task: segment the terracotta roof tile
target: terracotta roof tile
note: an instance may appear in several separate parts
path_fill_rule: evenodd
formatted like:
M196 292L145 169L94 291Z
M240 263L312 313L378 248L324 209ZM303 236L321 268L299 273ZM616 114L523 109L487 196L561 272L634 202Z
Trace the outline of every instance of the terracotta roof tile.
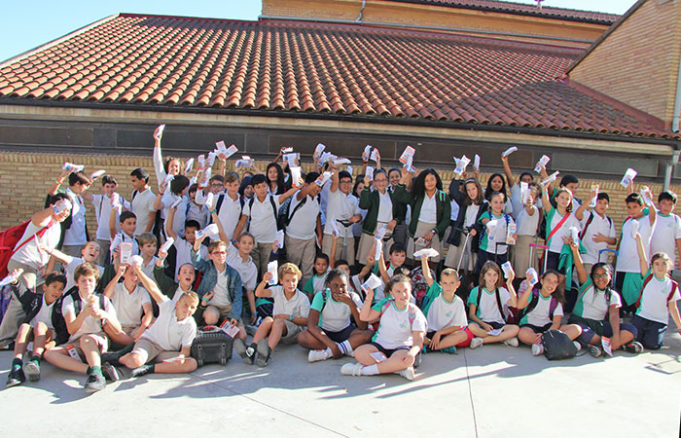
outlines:
M586 22L611 25L621 16L615 14L611 14L599 12L578 10L545 6L540 9L535 5L492 0L389 0L399 2L432 5L466 9L472 9L523 15L535 16L573 21Z
M249 110L262 114L283 112L338 115L342 117L367 116L376 119L406 118L432 123L485 125L593 132L624 136L672 137L660 121L563 79L568 66L581 54L579 50L444 34L359 26L280 21L250 22L121 14L53 45L39 49L0 67L0 97L30 104L30 99L43 99L122 104L126 106L178 106Z

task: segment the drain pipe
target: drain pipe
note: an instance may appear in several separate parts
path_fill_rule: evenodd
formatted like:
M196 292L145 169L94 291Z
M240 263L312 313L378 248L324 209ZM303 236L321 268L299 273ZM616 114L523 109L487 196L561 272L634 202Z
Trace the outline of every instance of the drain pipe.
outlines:
M365 10L366 4L366 0L362 0L362 6L359 12L359 14L356 20L355 21L357 22L361 22L363 17L363 11Z
M677 79L677 84L674 109L672 123L672 131L679 134L681 121L681 61L679 64L679 69ZM675 150L672 161L667 163L666 167L664 189L668 190L671 184L674 167L678 164L681 151Z

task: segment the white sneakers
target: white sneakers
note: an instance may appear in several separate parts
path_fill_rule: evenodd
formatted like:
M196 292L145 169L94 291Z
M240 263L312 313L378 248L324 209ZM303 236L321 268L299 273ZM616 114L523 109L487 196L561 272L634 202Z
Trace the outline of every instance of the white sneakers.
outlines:
M479 337L475 337L471 340L470 347L471 349L475 349L483 345L483 339Z
M359 363L345 363L341 368L341 374L349 376L362 376L362 371L363 365Z
M543 345L541 344L535 344L537 343L533 344L532 343L531 350L533 356L538 356L542 354L544 350Z
M411 366L407 368L399 371L395 374L398 374L406 379L412 382L415 378L415 371L413 367L414 366Z
M328 354L326 350L310 350L308 354L308 361L311 362L321 361L325 360L329 358Z
M519 342L517 337L513 337L503 342L507 346L513 347L517 347L519 346Z

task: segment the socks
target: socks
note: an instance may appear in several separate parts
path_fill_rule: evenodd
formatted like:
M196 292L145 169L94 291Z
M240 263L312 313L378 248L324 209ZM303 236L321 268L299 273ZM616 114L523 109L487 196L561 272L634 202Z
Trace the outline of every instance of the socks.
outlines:
M16 358L12 360L12 368L20 369L22 366L22 359L18 358Z
M257 344L253 343L246 349L246 353L248 357L252 357L255 353L257 350Z
M351 356L353 352L353 349L351 345L348 340L346 340L339 344L339 348L343 351L344 355Z
M128 353L132 352L132 351L134 347L134 342L130 344L119 350L115 352L118 356L119 358Z
M34 355L30 360L36 364L37 365L41 364L40 363L40 357L36 355Z
M103 376L103 374L100 366L95 366L91 367L88 367L87 373L88 375L93 374Z
M362 368L361 374L367 376L374 375L378 375L379 371L377 365L370 365Z

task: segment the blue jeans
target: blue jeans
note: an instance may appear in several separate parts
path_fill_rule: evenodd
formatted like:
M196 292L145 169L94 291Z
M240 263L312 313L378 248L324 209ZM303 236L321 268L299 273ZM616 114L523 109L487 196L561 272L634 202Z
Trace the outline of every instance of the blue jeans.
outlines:
M639 316L640 315L634 315L631 321L638 331L636 339L643 344L645 349L656 350L662 346L664 335L667 328L667 324L665 324L647 319Z

